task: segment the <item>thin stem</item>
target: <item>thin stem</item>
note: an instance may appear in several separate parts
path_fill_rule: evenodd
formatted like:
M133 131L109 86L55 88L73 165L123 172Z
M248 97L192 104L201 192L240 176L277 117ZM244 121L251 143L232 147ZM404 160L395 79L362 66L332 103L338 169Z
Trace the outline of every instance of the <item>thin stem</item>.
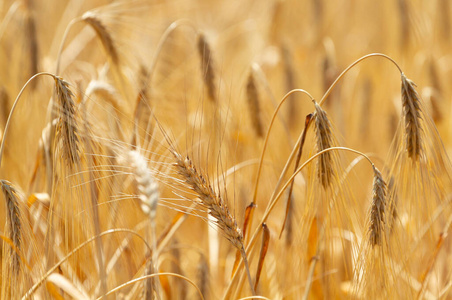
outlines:
M243 260L245 264L246 273L247 273L248 280L253 297L254 296L256 295L256 290L255 292L254 286L252 281L250 272L249 267L248 261L244 247L242 245L242 248L240 250Z
M44 274L27 292L22 298L22 300L29 298L57 268L69 258L81 249L91 242L95 240L99 237L113 233L122 232L126 232L134 235L140 238L145 244L149 251L152 251L149 245L141 235L130 229L112 229L105 231L98 235L92 237L77 247L64 257Z
M398 69L401 74L403 73L401 69L397 63L390 57L384 54L378 53L373 53L364 56L358 59L347 67L336 79L331 85L322 98L319 103L320 107L329 95L334 87L336 86L338 82L349 70L362 61L368 58L373 57L382 57L387 59L393 63Z
M25 84L22 88L17 96L11 109L5 126L3 138L1 142L0 151L0 168L1 166L4 148L5 141L11 119L14 112L17 104L19 100L25 89L29 84L32 81L36 78L45 75L50 76L55 79L56 79L56 75L46 72L42 72L32 76Z
M78 17L76 18L71 20L69 24L67 26L63 35L58 52L57 57L55 74L59 74L60 68L61 55L63 50L64 45L66 41L69 31L75 23L76 23L82 20L80 17Z
M136 282L144 280L150 278L161 276L171 276L175 277L180 278L188 282L193 286L195 287L197 291L201 298L201 299L205 299L204 298L201 292L195 283L188 278L179 274L173 273L159 273L155 274L152 274L139 277L129 281L109 291L109 292L102 296L97 298L96 300L102 299L101 298L112 294L123 288L128 286Z
M153 75L159 56L162 51L162 49L169 37L172 32L177 28L182 25L186 25L191 28L196 32L194 33L198 33L198 30L194 24L188 19L179 19L170 24L167 28L162 35L156 48L156 50L151 63L149 70L148 80L151 82Z
M321 151L312 156L299 167L286 182L279 192L276 196L272 196L270 200L260 224L256 229L248 244L246 248L246 253L250 253L255 244L257 237L262 229L262 224L266 222L269 215L283 194L286 189L294 179L296 175L302 171L305 167L315 159L321 155L327 152L334 150L342 150L351 152L362 156L367 159L374 169L375 168L374 164L370 158L365 154L359 151L352 149L344 147L332 147ZM231 288L233 284L237 278L239 273L240 267L243 261L241 261L235 272L227 289L225 293L224 300L228 297Z
M276 108L272 117L266 136L262 150L256 178L255 183L255 187L252 202L253 204L257 204L257 194L259 183L262 168L263 164L263 160L268 143L270 132L272 128L275 119L279 111L279 110L284 103L289 97L291 95L298 92L304 93L310 97L313 102L314 98L306 91L302 89L295 89L290 91L282 98L282 99Z

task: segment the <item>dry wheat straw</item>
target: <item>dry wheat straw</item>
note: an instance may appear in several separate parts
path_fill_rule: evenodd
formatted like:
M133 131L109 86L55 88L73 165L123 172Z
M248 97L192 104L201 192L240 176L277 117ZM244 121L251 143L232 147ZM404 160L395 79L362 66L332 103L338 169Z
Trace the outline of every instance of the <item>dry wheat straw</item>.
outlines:
M198 36L197 45L198 54L200 58L201 64L202 75L204 80L204 82L207 88L208 95L211 101L216 101L215 75L212 58L212 52L209 44L204 34L200 33Z
M60 151L61 149L63 158L67 165L71 167L80 163L79 144L79 140L76 119L76 109L72 92L69 88L69 84L60 77L55 77L56 93L58 98L59 116L56 134Z
M315 128L317 151L319 152L328 148L331 148L334 144L333 140L333 136L330 122L325 111L314 101L315 109ZM331 152L327 152L322 154L317 163L318 177L322 184L324 188L328 187L332 181L333 173L333 160Z
M105 26L97 16L92 11L88 11L82 16L82 20L91 26L96 33L100 40L105 50L112 60L113 63L117 65L119 62L119 58L114 41L110 33Z
M263 127L261 119L261 114L259 94L255 82L253 72L251 71L248 77L247 86L246 93L247 91L247 101L249 109L251 121L255 132L258 137L263 137L264 133Z
M4 195L7 207L7 229L9 233L9 237L15 246L17 251L11 250L11 268L12 274L17 275L20 270L20 255L16 252L21 250L22 236L21 213L19 207L19 197L17 192L13 185L9 182L5 180L0 180L1 188Z
M405 126L406 142L406 148L408 155L412 160L417 161L422 153L422 125L421 107L420 98L415 88L416 85L410 80L402 73L402 95L403 117L404 122Z
M382 245L382 238L384 234L385 230L385 215L386 197L387 189L386 184L381 175L380 171L374 166L374 176L372 194L372 201L370 215L370 223L369 230L370 234L369 241L373 248L376 245Z

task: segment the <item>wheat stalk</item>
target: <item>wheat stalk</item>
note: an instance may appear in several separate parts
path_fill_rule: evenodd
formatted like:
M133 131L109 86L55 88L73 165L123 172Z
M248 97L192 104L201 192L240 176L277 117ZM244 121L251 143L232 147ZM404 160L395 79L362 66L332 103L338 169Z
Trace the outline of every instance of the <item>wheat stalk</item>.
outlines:
M384 235L385 221L385 211L386 201L387 187L385 182L379 170L373 165L374 174L372 194L372 201L370 213L370 221L369 230L370 234L369 241L373 248L376 245L382 245L382 236Z
M421 134L423 130L422 127L422 116L420 98L415 88L416 85L402 73L401 77L402 81L402 96L403 118L405 126L406 144L406 148L408 155L412 160L417 161L422 153L422 138Z

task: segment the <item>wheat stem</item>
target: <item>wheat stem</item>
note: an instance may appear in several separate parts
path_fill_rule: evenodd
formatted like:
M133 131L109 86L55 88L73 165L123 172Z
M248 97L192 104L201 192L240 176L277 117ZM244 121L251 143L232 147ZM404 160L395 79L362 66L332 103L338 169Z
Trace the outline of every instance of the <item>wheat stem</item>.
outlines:
M15 100L11 109L5 126L3 138L1 142L0 151L0 168L1 166L4 148L4 145L10 122L13 114L15 110L17 104L26 87L36 78L40 76L50 76L55 79L56 79L56 75L46 72L42 72L32 76L25 84L21 89Z
M74 249L69 253L65 256L45 273L26 293L21 299L24 300L32 296L37 289L43 284L45 280L67 260L76 253L90 243L103 236L114 233L128 233L136 236L141 239L146 246L149 251L152 251L150 246L142 236L136 232L130 229L122 228L118 228L116 229L112 229L105 231L98 235L93 236Z
M368 58L373 57L382 57L392 62L397 68L401 74L403 73L401 69L397 63L390 57L384 54L378 53L373 53L364 56L358 59L347 67L336 79L331 85L319 102L320 107L324 102L327 97L328 97L332 90L337 84L342 77L351 69L356 65L362 61Z

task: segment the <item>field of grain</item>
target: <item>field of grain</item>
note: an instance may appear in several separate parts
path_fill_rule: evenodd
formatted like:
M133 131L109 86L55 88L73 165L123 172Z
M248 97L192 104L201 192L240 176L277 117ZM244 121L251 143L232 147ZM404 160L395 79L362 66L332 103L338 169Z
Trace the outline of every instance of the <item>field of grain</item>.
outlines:
M0 215L1 299L452 299L452 165L449 157L452 153L452 6L448 0L353 1L297 0L200 0L62 1L6 0L0 2L0 184L2 191Z

